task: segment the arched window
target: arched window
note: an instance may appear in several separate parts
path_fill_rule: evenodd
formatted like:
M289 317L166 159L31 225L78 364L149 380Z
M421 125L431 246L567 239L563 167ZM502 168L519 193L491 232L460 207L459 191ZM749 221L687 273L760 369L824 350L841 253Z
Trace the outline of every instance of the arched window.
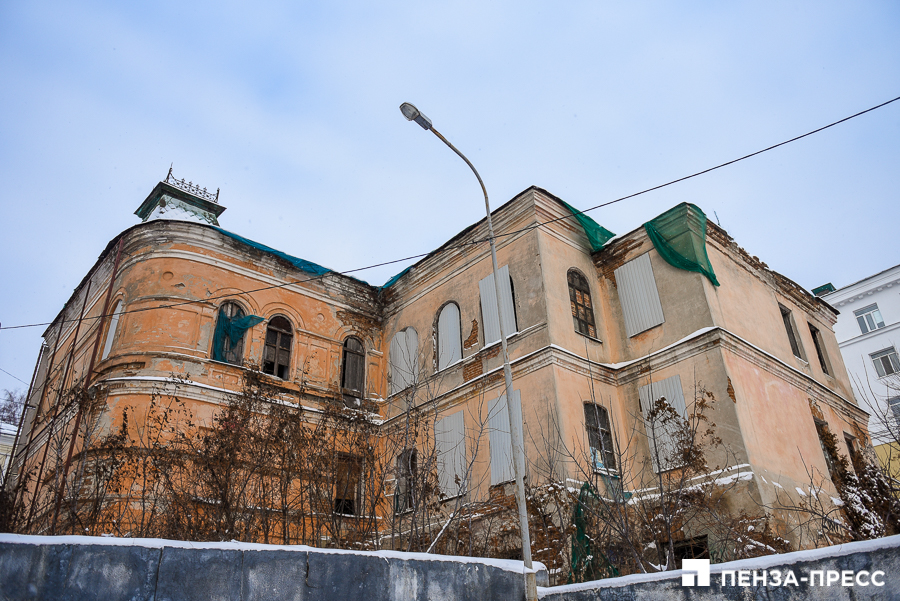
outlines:
M354 337L348 337L345 341L343 347L342 375L341 384L344 395L358 399L364 397L365 383L365 351L363 343L358 339Z
M396 333L391 342L389 359L390 369L391 395L405 389L416 382L418 378L418 338L416 329L409 327Z
M121 312L123 308L123 304L120 299L116 304L110 320L103 351L101 356L101 360L105 359L109 356L115 336Z
M415 481L417 473L417 453L416 449L407 449L397 456L396 465L397 463L396 484L394 503L395 513L402 513L410 510L414 508L415 498Z
M575 330L580 333L589 336L593 338L597 337L593 310L590 293L587 280L577 271L573 269L568 272L568 286L570 299L571 311L573 318Z
M448 303L441 309L438 320L437 353L437 361L438 369L441 370L461 359L461 332L459 307L454 303Z
M591 462L594 469L616 470L616 457L610 425L608 413L604 407L591 403L586 403L584 406L585 422L591 454Z
M246 316L242 308L234 302L226 302L220 307L213 340L212 359L218 361L239 365L243 363L244 339L247 330L264 320L260 317L252 315Z
M283 380L289 379L290 367L290 357L292 345L292 325L287 319L281 316L275 316L270 321L267 327L263 358L263 372L277 377Z

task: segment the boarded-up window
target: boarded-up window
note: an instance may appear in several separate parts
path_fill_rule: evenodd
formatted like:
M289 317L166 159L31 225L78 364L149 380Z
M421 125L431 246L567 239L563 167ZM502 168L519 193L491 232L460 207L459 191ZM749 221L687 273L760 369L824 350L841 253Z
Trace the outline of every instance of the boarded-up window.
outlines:
M362 461L359 457L347 454L341 454L337 460L336 465L335 491L334 498L334 513L344 515L359 515L362 511Z
M122 301L117 301L110 321L101 359L106 359L110 354L117 329L118 324L123 307Z
M653 467L656 472L664 471L679 467L679 451L676 447L678 440L678 433L684 422L680 421L687 418L686 406L679 375L676 375L641 387L639 391L641 410L643 414ZM666 403L674 409L679 419L670 419L664 414L657 415L655 419L651 419L656 402L661 398L665 399Z
M438 474L440 491L447 497L454 497L466 492L466 458L464 420L464 411L460 411L437 420L435 424L435 438Z
M567 276L571 311L573 318L575 330L580 333L596 339L597 336L592 302L588 283L585 277L573 269L569 271Z
M498 308L493 273L479 282L482 316L484 328L484 341L485 345L500 341L500 321L498 315ZM512 285L507 264L497 270L500 281L500 288L504 333L508 337L517 331L517 324Z
M517 419L521 422L522 411L521 406L520 391L514 390L512 394L512 402L509 407L506 401L506 395L502 395L489 404L488 426L489 430L491 473L491 485L502 483L514 479L512 445L509 424L509 410L513 411L513 419Z
M401 513L413 509L415 497L415 478L417 471L417 451L414 449L407 449L400 454L397 458L397 482L394 499L395 509L395 513Z
M616 458L608 413L604 407L591 403L584 405L585 423L589 442L592 464L595 469L616 470Z
M630 337L663 323L664 318L656 284L651 265L649 253L645 254L623 265L614 272L619 296L625 321L626 334Z
M401 391L416 383L418 376L418 338L416 329L409 327L396 333L391 341L389 361L390 365L391 394Z
M437 357L439 371L461 359L461 331L459 307L454 303L449 303L442 308L438 320Z
M282 316L275 316L270 321L267 327L263 359L263 372L277 377L283 380L289 379L291 348L292 344L292 327L290 322Z
M360 340L354 337L348 337L343 346L342 377L342 387L344 395L357 399L364 397L365 383L365 352L363 344Z

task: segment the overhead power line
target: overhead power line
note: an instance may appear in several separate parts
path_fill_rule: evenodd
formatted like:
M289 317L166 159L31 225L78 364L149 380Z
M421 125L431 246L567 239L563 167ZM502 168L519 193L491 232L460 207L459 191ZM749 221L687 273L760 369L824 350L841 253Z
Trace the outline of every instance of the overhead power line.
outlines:
M533 224L521 229L496 235L497 238L517 235L562 220L572 218L574 214L584 214L594 210L643 195L711 172L767 152L815 134L898 101L900 96L892 99L800 135L751 153L676 179L579 211L546 221ZM426 257L434 251L423 253L367 266L343 271L331 271L325 274L263 287L199 299L184 301L151 307L121 311L120 315L206 302L295 285L318 279L330 274L348 275L375 268ZM47 326L56 322L37 323L0 327L0 330L8 330ZM488 237L461 244L442 247L442 250L452 250L487 242ZM88 320L102 319L110 315L102 315L82 318ZM62 323L74 322L78 319L62 320Z
M23 380L1 368L0 367L0 372L2 372L20 382L26 385L29 385L29 383Z

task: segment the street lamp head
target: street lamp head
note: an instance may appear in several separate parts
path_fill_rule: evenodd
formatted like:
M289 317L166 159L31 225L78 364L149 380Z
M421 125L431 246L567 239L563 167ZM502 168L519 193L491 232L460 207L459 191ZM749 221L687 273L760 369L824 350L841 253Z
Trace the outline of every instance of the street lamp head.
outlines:
M409 103L402 103L400 109L405 118L410 121L414 121L420 125L423 129L428 130L432 129L432 124L431 120L421 113L419 111L415 106Z

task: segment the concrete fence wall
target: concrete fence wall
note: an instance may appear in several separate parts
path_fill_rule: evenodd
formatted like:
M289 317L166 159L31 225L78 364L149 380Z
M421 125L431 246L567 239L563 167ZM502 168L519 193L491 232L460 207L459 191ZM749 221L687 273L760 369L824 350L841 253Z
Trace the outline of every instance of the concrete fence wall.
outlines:
M485 559L470 560L441 556L392 552L348 552L299 547L229 543L187 543L179 541L77 537L43 537L0 535L0 599L133 600L173 601L202 599L287 601L324 600L397 601L435 599L485 601L495 599L524 600L524 575L522 562ZM546 570L539 571L537 580L546 582Z
M371 553L236 543L192 543L160 540L0 535L0 599L139 600L169 601L195 599L291 601L322 600L408 601L417 600L524 600L523 564L515 561L463 558L381 551ZM541 601L641 601L816 600L900 599L900 535L877 540L710 566L710 586L683 586L682 571L630 576L587 583L538 589ZM547 572L540 566L538 584L546 584Z
M900 600L900 535L871 541L866 541L819 549L710 565L710 586L697 586L695 577L694 586L683 586L683 570L647 575L635 575L586 583L539 589L540 601L743 601L752 600L781 601Z

